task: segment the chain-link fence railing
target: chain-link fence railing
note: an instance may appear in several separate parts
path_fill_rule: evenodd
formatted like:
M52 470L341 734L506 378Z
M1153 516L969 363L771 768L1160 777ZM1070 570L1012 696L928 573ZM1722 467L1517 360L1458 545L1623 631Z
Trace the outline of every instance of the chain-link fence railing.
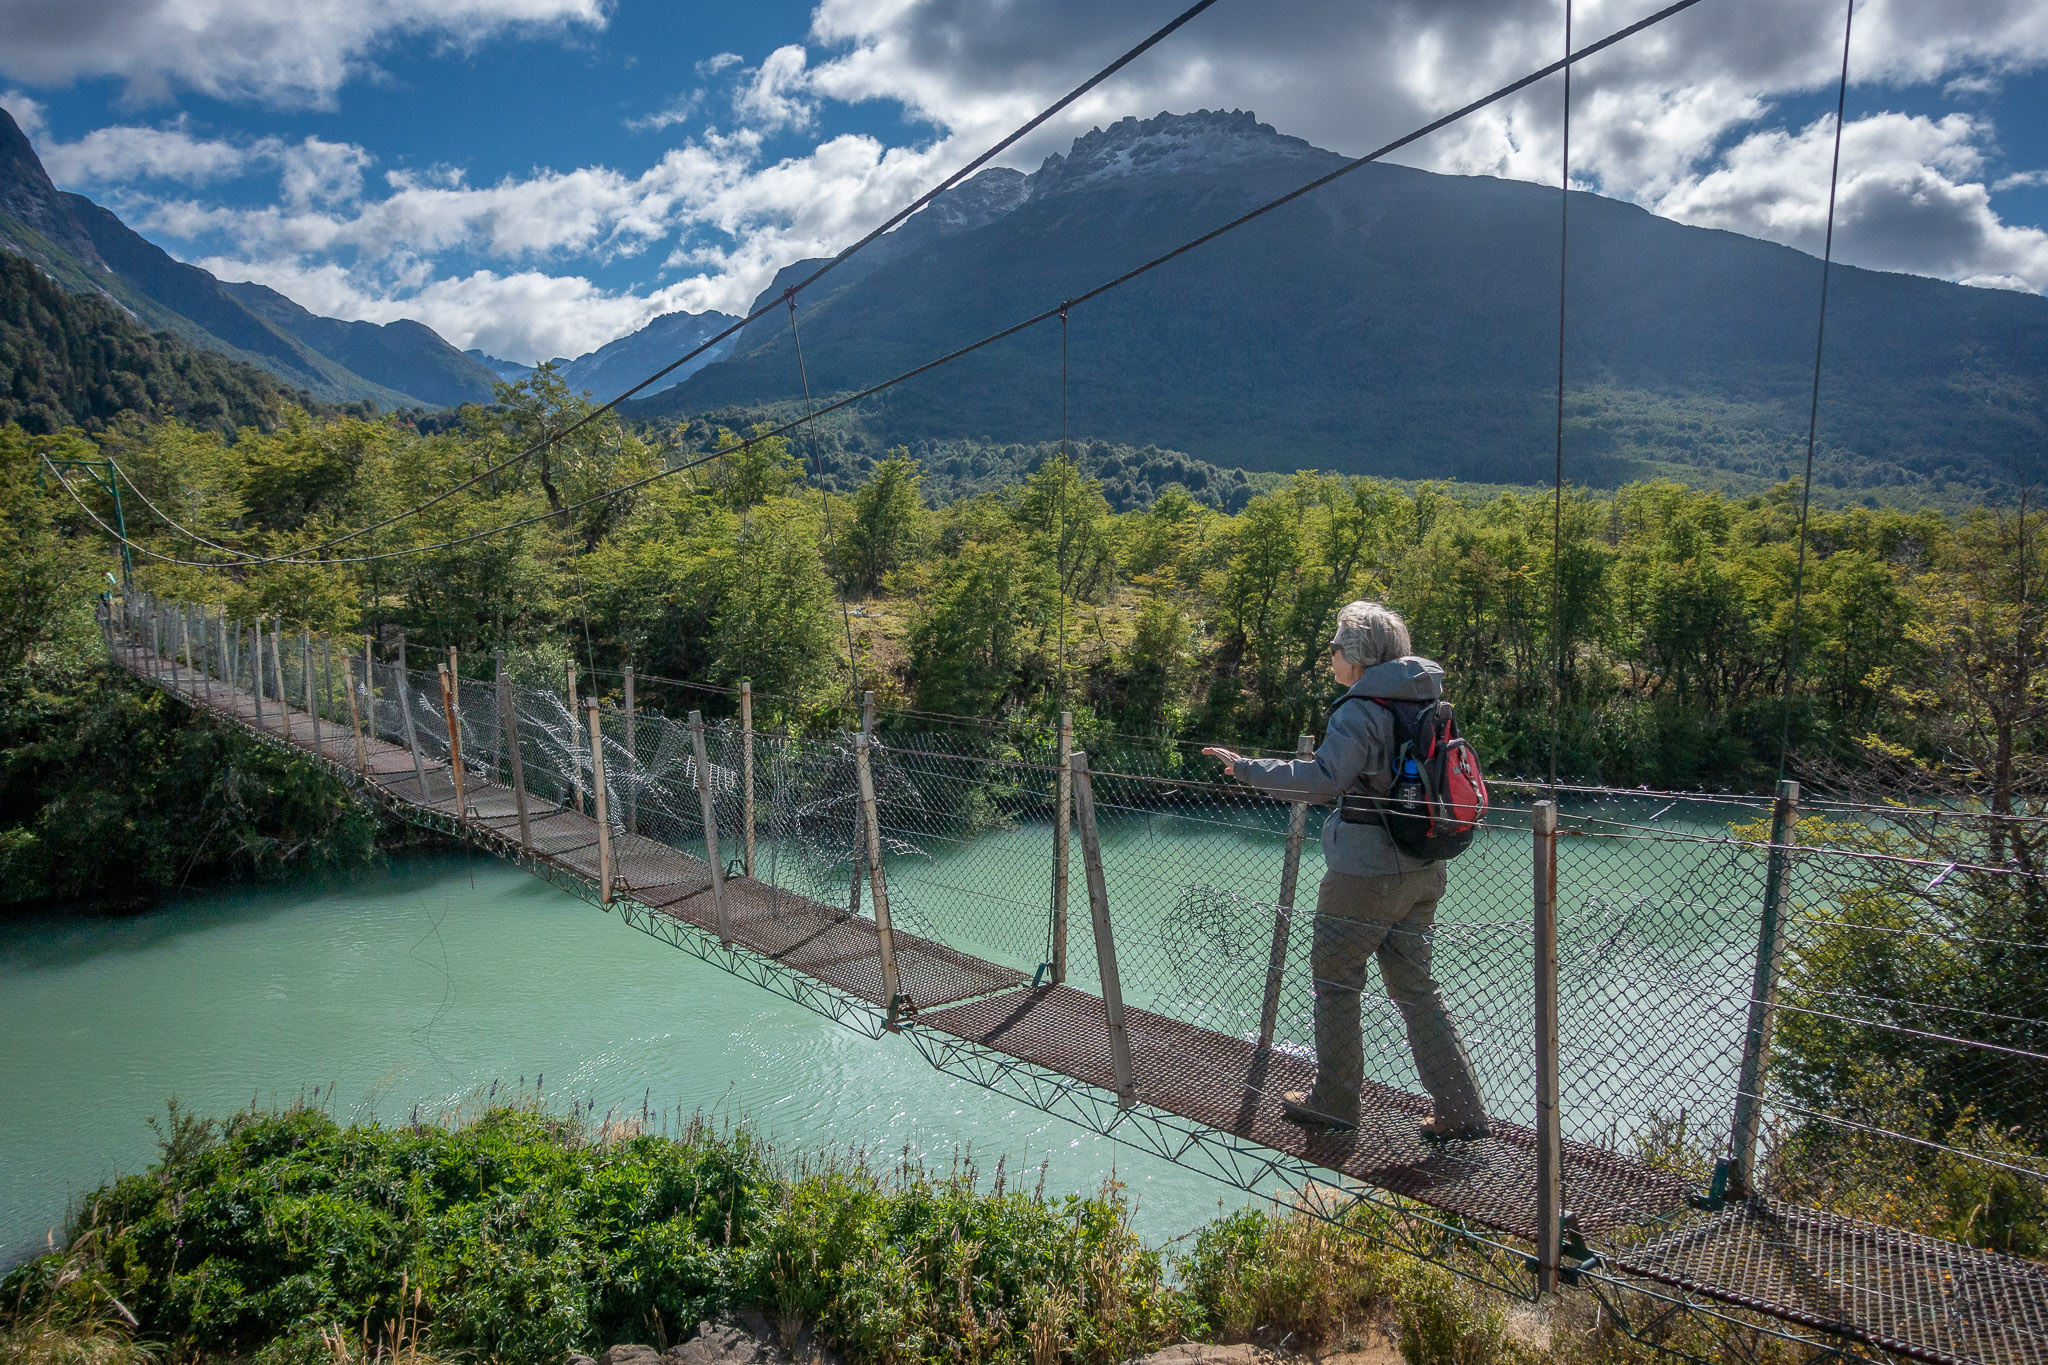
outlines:
M601 697L514 683L499 663L403 668L403 647L332 652L320 638L137 599L109 643L158 667L170 655L239 716L272 730L319 721L321 751L351 764L355 725L380 746L375 780L575 868L609 888L948 1035L1423 1201L1504 1233L1538 1240L1539 1185L1554 1168L1572 1224L1598 1245L1645 1261L1721 1206L1755 1195L1846 1222L2038 1257L2048 1249L2048 883L2039 870L2048 822L1979 812L1753 798L1495 783L1493 808L1472 847L1445 865L1434 906L1382 924L1339 895L1323 897L1322 809L1298 809L1233 783L1190 746L1024 719L995 723L874 710L837 729L777 707L757 725L750 691L585 675ZM1281 1112L1286 1092L1317 1093L1319 1069L1359 1091L1355 1129L1304 1128ZM1490 1137L1434 1146L1417 1129L1434 1110L1482 1102ZM452 759L459 748L467 806L456 811Z

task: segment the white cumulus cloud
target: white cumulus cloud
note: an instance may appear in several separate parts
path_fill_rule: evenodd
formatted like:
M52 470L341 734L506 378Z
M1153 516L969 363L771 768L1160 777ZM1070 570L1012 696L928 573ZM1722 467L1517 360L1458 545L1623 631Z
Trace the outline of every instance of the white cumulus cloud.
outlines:
M149 208L145 226L178 240L226 243L198 262L224 279L255 279L326 315L381 321L412 316L456 342L521 362L582 354L671 310L744 312L782 264L830 253L883 219L951 168L943 152L886 147L873 138L848 135L831 139L804 156L756 165L757 138L733 134L674 149L638 177L598 167L469 187L457 176L429 177L393 172L386 197L326 207L280 205L238 210L184 198L157 201ZM549 263L608 253L628 258L689 229L693 245L673 247L659 266L682 275L643 292L608 291L574 270L550 271ZM506 271L483 269L444 275L434 259L455 250L526 266Z
M226 98L251 98L279 106L328 105L346 80L364 70L379 45L397 38L424 37L452 45L471 44L511 29L604 24L607 13L600 0L257 0L0 0L0 74L35 85L56 85L81 78L113 77L124 81L133 100L161 100L180 88Z
M806 51L801 45L787 45L773 51L753 74L753 79L734 96L734 109L745 125L765 133L791 127L808 127L814 115L814 104L810 98Z
M283 146L275 138L240 142L192 136L182 122L167 128L120 125L100 128L71 143L43 142L38 153L53 180L65 186L115 184L139 180L165 180L196 186L238 177L254 166L275 163Z
M224 280L254 280L287 295L316 313L383 323L408 318L425 323L459 349L478 348L501 358L529 364L558 356L575 357L642 326L660 314L675 311L704 311L708 306L696 282L683 282L644 294L607 290L580 275L527 270L504 273L485 270L417 281L413 287L392 289L366 283L355 273L332 263L306 265L290 260L250 260L225 255L196 262Z
M1981 177L1990 129L1963 113L1934 118L1888 113L1852 120L1843 129L1842 161L1834 242L1839 257L1867 266L2040 291L2048 288L2048 231L2001 222ZM1833 153L1834 129L1832 115L1797 131L1765 130L1741 139L1712 169L1672 187L1655 203L1656 210L1679 220L1769 238L1818 254L1825 244L1829 163Z

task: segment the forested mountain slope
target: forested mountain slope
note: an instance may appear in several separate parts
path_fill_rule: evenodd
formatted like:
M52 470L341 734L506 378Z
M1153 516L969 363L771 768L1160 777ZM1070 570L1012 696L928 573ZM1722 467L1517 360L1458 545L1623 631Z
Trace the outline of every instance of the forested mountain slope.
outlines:
M348 402L366 399L386 408L489 400L494 376L420 323L404 321L384 325L319 318L260 285L227 285L197 266L181 263L128 227L113 213L83 196L57 190L13 118L0 108L0 251L25 255L67 290L100 295L119 305L150 331L169 331L194 345L262 368L320 399Z
M97 432L125 413L144 418L172 416L194 427L229 434L244 426L271 427L286 404L309 404L309 400L265 370L203 351L168 333L149 333L103 297L67 293L19 254L0 253L0 424L14 421L33 434L50 434L71 425Z

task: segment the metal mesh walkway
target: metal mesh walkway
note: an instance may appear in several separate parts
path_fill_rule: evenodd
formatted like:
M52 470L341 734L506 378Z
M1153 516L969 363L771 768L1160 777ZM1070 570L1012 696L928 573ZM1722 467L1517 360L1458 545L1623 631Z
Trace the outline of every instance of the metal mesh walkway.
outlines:
M457 834L601 900L601 832L609 836L611 900L881 1012L891 1008L879 922L858 891L834 905L862 864L847 750L781 739L758 757L768 808L754 815L755 736L725 729L692 756L678 726L648 715L604 761L629 773L604 830L585 806L611 787L560 699L518 692L515 734L491 723L489 706L445 711L398 669L357 688L368 712L360 742L350 724L255 694L239 679L200 675L140 646L119 653L130 669L203 708L317 757L403 817ZM1634 1286L1658 1285L1921 1360L2006 1365L2048 1364L2048 1272L2039 1264L1756 1196L1707 1213L1687 1208L1701 1174L1685 1143L1686 1110L1666 1156L1623 1155L1612 1131L1625 1117L1665 1123L1656 1096L1724 1093L1730 1077L1666 1055L1666 1076L1613 1069L1650 1041L1614 1031L1615 1020L1654 1018L1662 994L1697 1003L1689 1026L1708 1033L1739 1021L1748 993L1728 995L1722 979L1749 966L1724 929L1725 888L1754 873L1749 846L1657 833L1677 872L1617 901L1611 878L1586 891L1562 938L1566 981L1606 1027L1584 1031L1564 1051L1597 1125L1570 1133L1562 1148L1563 1202L1602 1259L1586 1269ZM1135 1111L1177 1117L1186 1133L1223 1134L1519 1242L1537 1240L1537 1132L1508 1108L1487 1141L1431 1146L1416 1131L1431 1106L1392 1068L1367 1081L1358 1130L1320 1133L1284 1121L1278 1097L1313 1081L1313 1052L1299 1043L1306 935L1278 939L1270 965L1259 936L1291 912L1230 885L1214 840L1268 836L1241 811L1216 805L1170 817L1129 774L1103 780L1103 808L1128 836L1105 856L1112 895L1135 922L1124 949L1153 990L1125 1012ZM912 1030L1099 1093L1118 1088L1104 996L1070 985L1027 985L1031 906L1011 885L1036 867L1016 843L1017 814L1048 798L1049 768L1028 758L997 762L909 749L878 767L879 829L897 912L893 959ZM1449 902L1438 945L1439 968L1512 980L1525 970L1527 944L1505 920L1460 918ZM1527 1000L1518 995L1492 1015L1467 1008L1461 1017L1496 1097L1528 1084ZM1526 861L1487 853L1460 865L1462 882L1484 896L1527 895ZM721 919L709 858L736 865L735 832L758 819L765 831L766 876L726 875ZM1269 1047L1254 1041L1258 981L1301 980L1298 996L1268 1000ZM1679 908L1707 927L1660 938L1644 915ZM528 811L522 834L516 794L502 779L516 752L526 753ZM284 661L272 692L316 698L311 663L288 680ZM465 780L458 810L448 731L461 727ZM1104 1101L1102 1132L1132 1113ZM1599 1142L1597 1103L1615 1116ZM994 909L964 920L967 904Z
M1287 1090L1305 1090L1314 1082L1315 1063L1142 1010L1128 1012L1138 1102L1217 1128L1519 1238L1534 1238L1535 1177L1533 1132L1501 1121L1487 1140L1438 1145L1424 1142L1417 1131L1432 1109L1428 1099L1368 1081L1358 1129L1351 1131L1312 1130L1284 1119L1279 1098ZM1115 1088L1102 999L1059 985L1006 995L920 1015L919 1023L1105 1089ZM1651 1222L1684 1206L1685 1182L1594 1147L1567 1143L1565 1176L1569 1202L1588 1232Z
M1959 1362L2032 1362L2048 1357L2048 1268L2029 1261L1758 1198L1735 1204L1616 1257L1618 1267L1685 1289L1732 1301L1920 1359Z

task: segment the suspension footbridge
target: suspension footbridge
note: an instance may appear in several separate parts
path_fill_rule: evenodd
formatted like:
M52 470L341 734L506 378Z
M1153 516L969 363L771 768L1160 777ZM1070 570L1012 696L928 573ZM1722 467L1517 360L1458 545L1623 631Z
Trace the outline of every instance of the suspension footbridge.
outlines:
M1719 817L1776 816L1768 839L1593 815L1559 821L1556 804L1511 789L1456 876L1436 932L1439 970L1497 1115L1491 1138L1436 1146L1418 1136L1430 1102L1417 1092L1392 1011L1366 1023L1378 1040L1356 1132L1316 1132L1284 1121L1278 1097L1313 1079L1307 930L1294 905L1313 851L1303 809L1179 776L1094 771L1060 731L1042 751L969 752L926 733L877 734L871 710L858 730L809 738L755 727L747 694L734 717L678 721L622 698L523 686L438 665L430 674L317 639L138 596L111 604L107 642L121 665L203 713L322 764L383 810L518 863L655 936L871 1036L901 1031L934 1066L1253 1191L1291 1198L1332 1219L1363 1201L1382 1212L1378 1234L1524 1296L1570 1281L1625 1302L1677 1303L1868 1357L1951 1362L2048 1362L2048 1270L2037 1263L1772 1197L1772 1149L1791 1105L1766 1077L1773 1028L1802 934L1886 871L1861 854L1794 849L1790 790L1770 809L1723 797ZM1078 842L1082 909L1068 916L1069 858Z

